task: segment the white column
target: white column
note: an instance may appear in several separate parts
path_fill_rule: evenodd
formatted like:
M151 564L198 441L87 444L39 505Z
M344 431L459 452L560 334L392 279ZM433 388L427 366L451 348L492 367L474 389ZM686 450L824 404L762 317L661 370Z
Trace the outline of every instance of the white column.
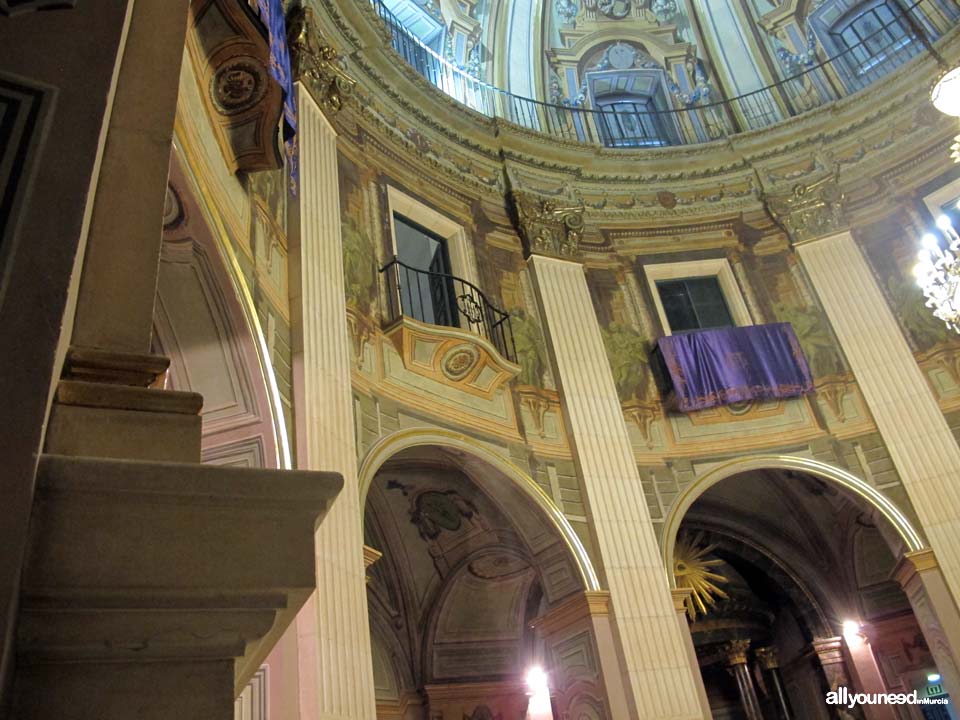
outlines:
M301 718L368 720L376 716L370 644L351 388L351 354L346 321L337 161L336 133L308 91L297 83L300 156L299 268L293 268L292 310L301 316L293 324L301 329L295 345L298 392L298 465L303 469L322 468L342 473L345 485L316 535L317 591L314 601L315 616L298 621L301 662Z
M581 264L534 255L530 260L578 460L583 487L589 505L596 542L611 597L614 625L623 652L628 690L638 718L702 718L701 709L684 639L680 633L667 578L660 555L595 312Z
M846 232L798 246L797 250L829 318L934 552L954 598L960 598L960 482L960 450L914 357L865 260L850 234Z

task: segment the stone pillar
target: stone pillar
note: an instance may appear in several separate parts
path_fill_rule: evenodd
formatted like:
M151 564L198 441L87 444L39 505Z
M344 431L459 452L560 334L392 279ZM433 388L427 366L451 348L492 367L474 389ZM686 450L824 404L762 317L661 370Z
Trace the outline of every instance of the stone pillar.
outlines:
M676 615L633 453L583 268L578 263L537 255L529 260L562 395L565 413L577 455L582 485L588 501L596 546L611 597L615 633L619 641L626 671L628 700L635 705L635 718L702 718L695 682ZM544 233L526 232L528 242L542 240Z
M336 133L320 108L327 101L316 97L316 88L296 83L299 131L299 239L291 238L293 327L298 330L294 340L294 362L296 390L298 467L308 469L323 467L342 473L346 484L316 536L317 570L316 616L298 622L301 661L302 717L307 718L367 720L376 716L366 593L365 570L351 388L351 352L346 315L337 164Z
M675 588L671 591L680 631L683 637L686 651L697 690L697 694L703 717L709 719L712 715L695 647L690 629L687 613L687 606L693 591L688 588Z
M843 647L848 669L852 677L856 691L870 694L879 693L886 693L887 689L867 636L861 632L849 632L845 631ZM884 704L863 706L863 712L868 720L895 720L899 717L893 706Z
M562 694L565 688L579 681L596 682L598 691L605 693L607 706L612 717L629 717L629 707L616 645L611 628L609 613L609 593L601 591L587 591L568 600L533 621L532 626L543 640L547 659L546 668L551 678L551 687L560 694L558 711L563 714L566 710ZM562 654L553 652L553 648L577 641L586 631L593 637L594 647L589 649L596 658L598 667L587 667L579 660L572 669L564 667Z
M815 290L823 305L929 541L938 558L947 585L955 601L960 597L960 485L955 481L960 469L960 450L934 397L870 269L849 232L840 233L801 244L797 248Z
M954 696L960 696L960 666L957 655L960 650L960 613L950 593L933 551L926 550L907 553L899 560L892 573L892 577L901 585L911 604L912 608L942 677L946 690Z
M776 648L772 647L764 647L756 649L755 654L768 681L769 689L772 694L779 720L792 720L792 715L784 687L779 667L779 660Z
M725 661L729 671L736 681L743 711L747 720L763 720L763 717L753 680L749 669L747 656L750 644L750 640L735 640L726 644L723 649L725 656Z
M162 239L162 219L187 22L188 0L137 0L121 65L92 214L71 344L75 347L141 355L150 353L159 258Z

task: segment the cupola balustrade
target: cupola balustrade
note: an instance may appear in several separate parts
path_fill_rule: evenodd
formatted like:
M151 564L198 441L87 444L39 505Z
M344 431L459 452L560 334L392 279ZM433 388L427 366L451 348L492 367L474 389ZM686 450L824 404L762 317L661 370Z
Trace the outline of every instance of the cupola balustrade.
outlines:
M404 316L433 325L462 328L489 341L503 358L516 364L516 352L509 314L493 305L479 288L467 281L453 275L419 269L406 264L396 257L379 270L386 280L388 322L393 322Z
M652 110L642 105L605 109L588 108L581 104L554 104L518 96L477 79L430 48L404 26L380 0L371 0L374 10L389 30L392 46L412 68L434 86L472 110L489 117L502 119L564 141L609 147L648 148L706 143L742 132L761 129L858 92L924 52L927 44L940 38L960 20L960 8L946 0L921 0L911 4L896 2L901 14L837 54L808 66L802 63L790 64L790 69L803 68L774 84L746 94L714 102L701 102L670 110Z

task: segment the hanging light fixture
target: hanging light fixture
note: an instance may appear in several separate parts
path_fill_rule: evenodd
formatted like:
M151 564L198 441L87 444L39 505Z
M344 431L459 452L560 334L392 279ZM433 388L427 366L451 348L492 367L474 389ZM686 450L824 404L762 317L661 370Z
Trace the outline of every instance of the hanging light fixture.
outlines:
M948 328L960 334L960 257L960 236L953 227L950 218L944 214L937 218L936 224L943 236L946 247L943 247L943 240L933 233L926 233L922 238L923 249L919 252L917 264L914 269L914 275L926 298L926 306L932 308L934 316L944 321Z
M960 117L960 66L942 73L934 85L931 94L931 102L937 110L949 116Z
M937 110L949 116L960 117L960 66L951 68L940 53L935 49L927 32L922 23L917 20L909 10L903 12L903 16L909 26L929 54L937 63L939 70L939 74L931 89L930 98L932 103Z

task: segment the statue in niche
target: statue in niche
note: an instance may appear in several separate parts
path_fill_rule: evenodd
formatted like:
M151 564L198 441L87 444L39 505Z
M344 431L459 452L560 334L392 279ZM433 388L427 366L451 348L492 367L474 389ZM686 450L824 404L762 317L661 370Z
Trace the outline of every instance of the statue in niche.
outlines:
M585 0L585 6L587 10L592 10L600 13L609 19L618 20L625 18L630 14L631 8L631 0Z

